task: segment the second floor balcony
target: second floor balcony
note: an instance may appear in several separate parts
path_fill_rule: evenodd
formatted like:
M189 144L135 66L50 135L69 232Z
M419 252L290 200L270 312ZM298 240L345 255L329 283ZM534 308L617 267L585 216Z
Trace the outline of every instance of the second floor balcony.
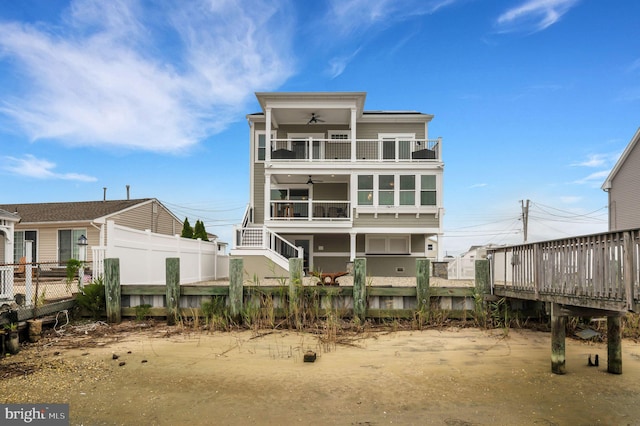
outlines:
M426 139L358 139L354 142L350 139L321 139L310 137L309 138L287 139L272 139L268 161L275 162L410 162L437 162L442 161L441 152L441 139L430 140Z
M351 221L351 203L348 201L318 201L304 200L300 201L290 200L284 200L280 201L271 201L271 219L279 221L318 221Z

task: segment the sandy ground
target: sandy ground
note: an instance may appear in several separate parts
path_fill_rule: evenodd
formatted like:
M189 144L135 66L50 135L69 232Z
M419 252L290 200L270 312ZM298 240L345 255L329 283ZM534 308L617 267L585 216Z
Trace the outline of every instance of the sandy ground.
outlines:
M605 344L567 339L567 375L560 376L550 373L550 335L544 332L509 330L506 336L502 330L486 331L466 327L419 331L373 331L347 337L342 344L324 344L313 334L284 331L192 332L160 324L150 327L133 322L114 327L97 324L65 327L63 337L53 333L36 344L25 345L19 354L0 360L0 403L70 403L71 425L244 425L248 424L361 425L401 424L406 425L640 425L640 344L626 340L623 345L623 375L607 374ZM600 367L587 367L587 357L599 353ZM316 351L317 359L312 363L303 361L305 351Z

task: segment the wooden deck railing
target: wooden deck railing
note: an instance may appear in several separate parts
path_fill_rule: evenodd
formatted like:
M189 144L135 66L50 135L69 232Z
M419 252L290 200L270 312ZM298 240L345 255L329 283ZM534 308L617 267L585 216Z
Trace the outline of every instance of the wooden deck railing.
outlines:
M551 301L585 307L618 310L635 310L640 292L640 230L629 230L503 247L489 250L491 262L491 279L492 289L498 293L527 299Z

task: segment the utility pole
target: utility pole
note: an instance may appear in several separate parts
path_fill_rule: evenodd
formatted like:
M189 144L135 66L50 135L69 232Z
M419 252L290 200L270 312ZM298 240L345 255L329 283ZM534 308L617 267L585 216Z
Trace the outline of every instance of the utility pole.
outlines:
M528 229L529 207L530 201L528 198L525 205L525 201L521 200L522 214L523 225L524 243L527 243Z

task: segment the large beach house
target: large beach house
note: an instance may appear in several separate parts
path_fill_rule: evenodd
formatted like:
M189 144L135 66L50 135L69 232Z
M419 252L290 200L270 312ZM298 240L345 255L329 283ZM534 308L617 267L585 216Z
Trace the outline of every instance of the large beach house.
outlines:
M428 126L434 115L411 111L364 111L366 92L309 92L304 93L256 93L262 111L248 115L250 156L250 199L242 224L236 227L234 246L230 255L244 258L244 270L252 277L282 276L288 269L288 257L303 257L305 273L330 273L348 270L349 264L357 257L367 258L367 273L376 276L415 276L416 258L438 258L437 238L442 234L443 212L443 178L442 139L429 139Z

